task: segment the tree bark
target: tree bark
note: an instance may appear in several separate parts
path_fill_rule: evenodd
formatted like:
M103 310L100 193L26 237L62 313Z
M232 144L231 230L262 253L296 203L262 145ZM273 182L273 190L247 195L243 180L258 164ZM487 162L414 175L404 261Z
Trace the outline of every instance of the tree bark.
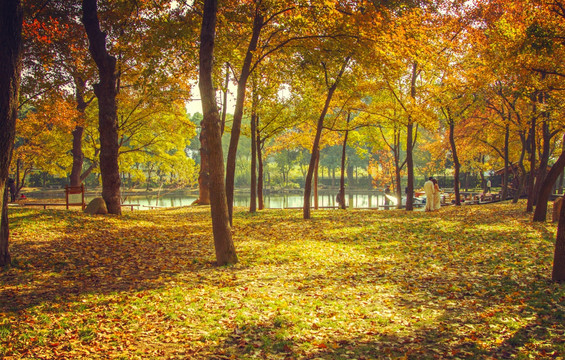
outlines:
M71 172L70 177L70 186L80 186L81 182L81 173L83 164L84 156L82 150L82 139L84 131L84 127L77 125L72 132L73 139L72 143L72 147L73 163Z
M401 170L398 166L395 170L395 177L396 187L395 185L396 190L397 204L397 209L402 209L402 185L401 174Z
M503 182L502 189L501 200L506 200L508 194L509 172L508 174L509 160L509 134L510 136L509 124L506 124L505 129L504 152L504 159Z
M24 184L23 184L25 180L25 174L24 177L20 177L22 165L22 161L19 157L16 160L16 180L15 178L16 184L16 196L18 196L20 191Z
M250 118L251 126L250 132L251 134L251 168L250 191L250 206L249 213L255 213L257 209L257 176L256 172L257 164L257 157L256 138L254 135L257 130L257 115L258 97L257 92L256 85L254 82L253 90L252 109L251 120Z
M395 168L395 185L397 201L397 209L402 209L402 184L401 173L403 165L400 164L400 152L401 132L397 130L395 125L394 144L391 148L390 144L389 147L393 152ZM384 140L384 133L383 138Z
M345 70L349 62L349 57L347 57L334 83L329 87L324 106L317 123L315 136L313 146L312 145L311 157L305 181L303 213L303 219L311 219L310 199L312 190L312 180L316 166L317 168L317 160L319 156L319 146L324 120L334 93Z
M85 119L86 117L85 112L88 104L84 99L85 81L80 78L75 76L74 78L75 88L75 99L77 104L76 108L79 114L76 120L75 128L72 132L73 139L72 144L73 165L72 166L70 178L70 186L80 186L83 179L81 175L84 159L84 155L82 151L82 141L84 130Z
M414 174L413 153L413 125L410 119L407 128L407 135L406 156L407 176L406 199L406 203L405 207L406 211L412 211L413 209L414 178Z
M257 137L256 143L257 149L258 170L257 179L257 186L258 208L259 210L263 210L264 208L263 185L264 187L264 175L262 153L262 143L258 132Z
M21 68L21 37L23 16L21 2L17 0L0 0L0 43L3 47L0 51L0 195L0 218L0 267L8 266L11 262L9 250L8 192L6 186L9 175L9 170L14 144L16 119L17 115Z
M518 163L518 167L520 171L519 177L515 172L514 177L516 184L516 188L514 196L512 202L517 203L521 196L524 190L527 173L524 164L524 160L526 152L527 145L524 133L521 133L520 136L522 147L520 157Z
M460 196L460 185L459 178L460 168L460 164L457 152L454 136L454 128L455 124L453 119L448 119L449 127L449 140L451 148L454 165L454 185L455 203L456 207L461 205Z
M119 147L118 140L117 107L116 97L117 93L116 59L106 51L106 34L101 31L97 13L97 0L83 0L83 22L89 41L89 50L98 68L100 80L94 87L95 94L98 99L99 113L100 155L100 168L102 180L102 196L106 203L109 213L121 216L120 188L121 180L119 175L118 154Z
M226 167L226 191L230 224L232 224L233 216L234 183L237 157L237 150L241 129L241 124L246 91L247 82L251 71L251 66L253 55L257 48L258 41L263 24L263 17L257 7L255 14L251 39L246 54L238 82L236 104L233 118L232 127Z
M551 193L554 185L560 175L563 171L565 167L565 152L562 152L556 163L554 163L544 180L539 190L539 194L537 194L537 204L534 212L533 221L543 222L546 220L547 212L547 207L549 196ZM565 141L565 137L564 135L563 141Z
M319 184L318 179L319 163L320 153L318 150L317 157L315 162L314 175L314 179L313 177L314 182L313 186L314 192L314 209L318 210L319 206L319 199L318 194Z
M219 265L234 264L238 261L231 233L224 181L224 167L221 140L221 124L215 98L214 87L212 80L213 54L216 22L217 0L205 0L200 40L200 53L199 57L200 65L199 88L201 93L203 112L203 122L206 128L209 153L211 201L211 210L213 233L217 264Z
M312 188L312 181L319 151L319 145L325 116L329 107L330 102L336 87L332 86L328 91L324 107L321 113L317 123L316 132L312 148L310 163L308 169L305 181L304 198L303 219L311 219L310 204Z
M338 204L341 209L346 209L345 198L345 172L346 152L347 142L349 131L350 130L346 129L344 137L343 145L342 150L341 167L340 186L338 194ZM352 113L348 112L347 121L347 127L349 126L350 118L351 114Z
M206 125L202 119L201 124L201 131L199 136L200 144L201 144L200 151L200 168L198 181L199 187L199 198L195 202L195 204L202 205L210 205L210 177L209 172L210 168L209 161L209 153L208 146Z
M227 101L228 89L230 77L230 67L229 63L226 63L226 73L225 84L225 88L223 92L223 104L222 108L221 125L221 134L223 135L224 133L227 114Z
M406 211L413 211L414 179L413 147L413 119L410 114L408 121L407 128L406 162L407 168L407 180L406 203ZM414 62L412 68L410 96L414 102L416 98L416 81L418 73L418 66L417 62Z
M561 209L558 223L558 227L555 246L552 273L552 280L557 282L561 282L565 281L565 206L562 206Z
M536 149L537 151L536 142L536 120L533 116L530 130L529 139L530 159L529 157L530 166L530 170L527 184L527 193L528 195L526 212L532 212L534 204L534 190L536 174Z
M544 118L542 124L542 136L543 142L542 149L542 153L540 157L540 162L535 181L533 199L533 206L537 206L538 201L538 197L541 191L541 188L547 174L547 168L549 163L550 151L551 153L550 146L551 138L549 128L548 119Z

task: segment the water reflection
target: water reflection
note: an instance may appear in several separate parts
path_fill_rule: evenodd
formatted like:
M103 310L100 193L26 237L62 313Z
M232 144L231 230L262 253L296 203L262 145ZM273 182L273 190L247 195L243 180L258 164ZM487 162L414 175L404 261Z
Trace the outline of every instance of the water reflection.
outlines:
M127 196L124 203L129 204L140 204L139 209L147 210L153 207L178 207L191 205L197 198L196 194L169 194L158 197L154 195L140 196ZM346 195L346 205L350 208L376 208L384 205L385 199L381 192L358 192ZM301 208L303 205L303 194L271 194L264 196L264 202L265 208L281 209L282 208ZM337 207L336 194L326 192L318 194L318 207ZM248 194L236 194L234 197L234 205L237 207L249 207L250 199ZM311 205L313 206L314 202L312 197Z

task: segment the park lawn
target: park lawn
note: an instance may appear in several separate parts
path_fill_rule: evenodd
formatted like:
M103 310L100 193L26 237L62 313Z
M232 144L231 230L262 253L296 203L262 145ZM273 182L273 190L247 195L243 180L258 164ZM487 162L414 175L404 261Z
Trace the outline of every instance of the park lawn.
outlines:
M25 209L11 209L11 250L14 266L0 273L0 358L9 359L422 359L565 359L565 286L550 282L556 225L549 223L533 224L524 204L501 203L481 206L446 207L435 213L394 211L340 210L313 211L313 220L303 221L301 211L269 210L254 214L236 208L233 235L240 262L235 266L215 267L209 207L127 212L122 217L86 215L77 211Z

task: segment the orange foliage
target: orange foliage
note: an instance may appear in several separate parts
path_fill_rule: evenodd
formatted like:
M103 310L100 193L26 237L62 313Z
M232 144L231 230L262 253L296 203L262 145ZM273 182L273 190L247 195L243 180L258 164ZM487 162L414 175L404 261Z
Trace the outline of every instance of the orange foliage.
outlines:
M368 170L371 175L373 179L373 186L378 189L385 188L394 191L395 185L394 186L395 171L394 158L390 151L384 150L376 150L374 153L375 159L370 160Z

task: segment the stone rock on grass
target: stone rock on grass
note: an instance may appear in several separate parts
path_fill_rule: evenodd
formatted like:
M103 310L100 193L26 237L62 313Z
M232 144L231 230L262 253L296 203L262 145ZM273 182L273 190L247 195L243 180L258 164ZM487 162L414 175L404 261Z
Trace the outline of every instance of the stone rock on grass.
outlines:
M98 198L94 198L86 207L84 210L85 213L92 214L107 214L108 212L106 204L103 198L99 197Z

